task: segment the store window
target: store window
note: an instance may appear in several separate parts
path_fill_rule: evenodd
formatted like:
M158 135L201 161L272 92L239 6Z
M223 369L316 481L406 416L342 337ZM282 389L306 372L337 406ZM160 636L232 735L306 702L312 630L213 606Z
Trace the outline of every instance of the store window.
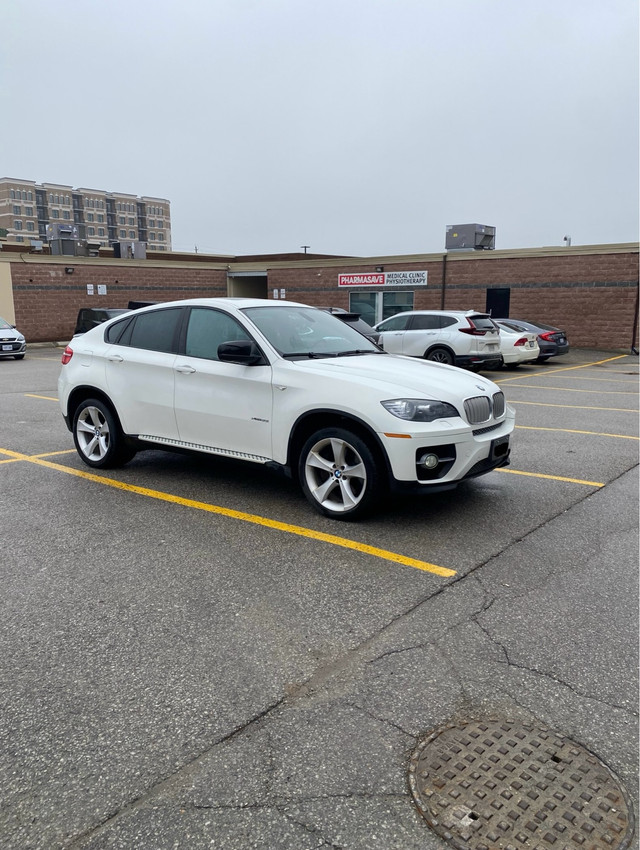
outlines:
M414 292L402 292L385 290L369 292L351 291L349 295L349 311L359 313L364 321L373 326L382 320L401 312L414 309Z

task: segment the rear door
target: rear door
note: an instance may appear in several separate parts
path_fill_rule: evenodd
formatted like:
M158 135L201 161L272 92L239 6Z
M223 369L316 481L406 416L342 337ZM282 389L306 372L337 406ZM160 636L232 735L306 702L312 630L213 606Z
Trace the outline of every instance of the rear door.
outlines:
M413 315L408 328L404 335L402 353L409 356L419 357L423 357L426 351L441 340L441 317L436 314L420 314L418 313Z
M109 393L116 406L125 433L175 440L178 434L174 408L174 363L176 356L179 325L183 314L183 308L175 307L138 314L133 321L126 323L126 329L116 344L111 345L105 352L105 374Z

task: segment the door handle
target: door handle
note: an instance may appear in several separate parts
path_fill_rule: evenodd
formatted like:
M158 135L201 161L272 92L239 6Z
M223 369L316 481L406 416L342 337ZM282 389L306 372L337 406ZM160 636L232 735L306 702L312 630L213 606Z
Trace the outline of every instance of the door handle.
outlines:
M183 364L175 367L175 371L184 374L190 374L195 372L196 370L195 368L187 364Z
M107 360L111 362L123 362L123 357L117 354L108 355Z

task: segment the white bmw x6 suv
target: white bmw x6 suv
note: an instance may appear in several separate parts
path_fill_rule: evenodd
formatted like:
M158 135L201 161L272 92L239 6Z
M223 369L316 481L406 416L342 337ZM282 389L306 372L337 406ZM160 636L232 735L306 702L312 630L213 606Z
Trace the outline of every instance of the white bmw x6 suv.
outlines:
M458 482L508 464L514 415L499 388L489 380L455 368L385 353L355 330L325 311L293 302L227 298L212 298L171 302L144 308L111 320L72 340L64 351L58 387L61 409L81 459L91 467L104 468L125 464L141 448L185 449L281 467L298 480L307 499L321 514L338 519L358 519L376 506L387 489L425 493L454 487Z

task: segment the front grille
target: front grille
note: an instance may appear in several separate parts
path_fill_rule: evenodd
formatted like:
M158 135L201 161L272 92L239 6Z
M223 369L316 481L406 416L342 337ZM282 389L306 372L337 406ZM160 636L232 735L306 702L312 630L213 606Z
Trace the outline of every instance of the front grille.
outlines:
M475 397L465 400L464 405L468 421L472 425L489 421L492 417L498 419L504 415L505 411L505 398L503 392L497 392L490 398L483 396Z
M484 396L467 399L464 402L465 413L470 424L477 424L488 421L491 417L491 403L489 398Z
M503 392L499 392L493 395L493 415L495 419L499 418L503 416L505 412L505 398Z

